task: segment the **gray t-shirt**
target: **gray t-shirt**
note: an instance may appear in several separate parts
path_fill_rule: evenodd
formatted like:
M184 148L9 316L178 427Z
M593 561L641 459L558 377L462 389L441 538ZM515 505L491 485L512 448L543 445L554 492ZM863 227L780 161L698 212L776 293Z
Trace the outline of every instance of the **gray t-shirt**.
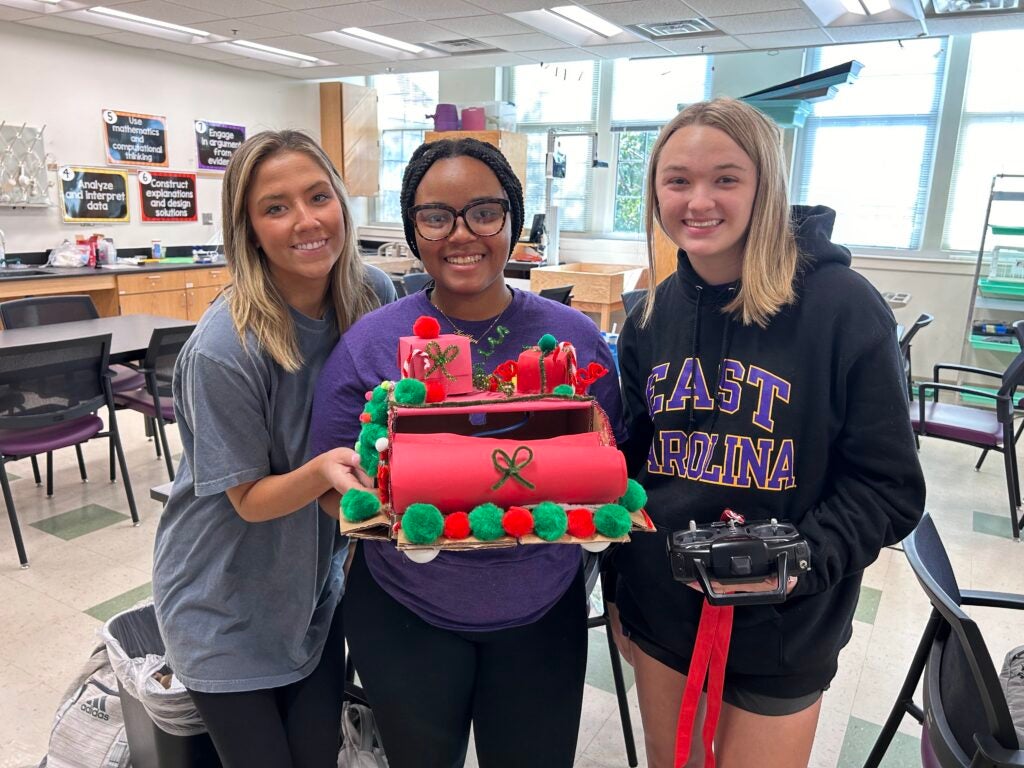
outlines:
M254 525L240 518L224 491L237 485L293 470L304 464L314 385L323 364L339 338L333 310L319 321L291 311L305 365L294 374L285 372L251 339L242 346L223 297L210 306L178 358L173 384L175 412L183 444L183 458L156 534L153 591L167 662L186 687L210 693L244 691L284 686L305 677L316 667L341 593L347 541L338 534L337 522L320 511L315 501L287 516ZM394 288L386 277L374 269L370 279L383 303L394 299Z

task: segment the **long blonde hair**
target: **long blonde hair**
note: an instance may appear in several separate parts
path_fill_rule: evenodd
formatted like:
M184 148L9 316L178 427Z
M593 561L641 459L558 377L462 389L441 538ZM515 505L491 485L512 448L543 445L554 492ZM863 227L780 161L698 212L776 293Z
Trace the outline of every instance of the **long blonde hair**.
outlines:
M652 149L645 190L645 224L650 275L655 275L654 226L662 226L656 191L657 166L665 144L676 131L685 126L700 125L716 128L728 135L752 160L757 174L757 183L751 217L743 252L740 288L736 297L722 309L741 319L745 325L756 324L763 327L785 306L795 300L794 280L798 259L798 250L791 226L786 176L780 144L780 132L774 123L757 109L736 99L718 98L689 105L664 127ZM645 327L653 313L654 297L652 287L646 297L640 324Z
M225 172L222 195L224 250L232 281L227 298L234 326L244 345L247 332L251 332L260 346L286 371L294 372L301 368L303 362L289 308L272 280L266 259L257 245L247 206L247 196L257 170L264 161L281 152L297 152L305 154L324 170L341 204L345 233L343 249L330 275L327 292L334 309L339 331L343 333L358 317L377 306L379 302L367 280L365 267L359 256L355 230L343 181L332 163L314 139L299 130L263 131L249 138L236 150Z

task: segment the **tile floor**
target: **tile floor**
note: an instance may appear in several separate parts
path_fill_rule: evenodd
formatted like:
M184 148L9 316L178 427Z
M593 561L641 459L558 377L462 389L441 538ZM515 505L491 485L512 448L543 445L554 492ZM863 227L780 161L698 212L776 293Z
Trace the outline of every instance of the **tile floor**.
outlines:
M161 506L148 498L148 489L167 480L163 463L156 459L136 414L120 416L141 524L132 528L122 485L106 481L106 445L101 441L85 447L92 482L81 484L72 450L56 454L56 496L47 500L44 489L35 486L27 460L8 466L32 568L19 570L9 526L0 522L0 768L34 767L45 752L51 720L65 688L97 642L97 631L107 618L149 596L153 537ZM866 573L852 640L840 660L840 673L825 698L811 765L817 768L860 766L895 697L926 620L929 608L901 552L886 549ZM1018 567L1024 548L1010 540L1001 460L992 456L979 474L971 470L978 452L941 441L926 440L921 454L929 484L928 508L936 519L962 586L1024 593L1024 569ZM591 649L577 766L591 768L627 765L605 641L600 630L591 630ZM992 609L976 609L990 648L1000 665L1005 651L1024 641L1024 617L1009 620ZM886 766L919 766L919 729L907 718L887 756ZM643 766L643 747L632 679L627 670L633 721Z

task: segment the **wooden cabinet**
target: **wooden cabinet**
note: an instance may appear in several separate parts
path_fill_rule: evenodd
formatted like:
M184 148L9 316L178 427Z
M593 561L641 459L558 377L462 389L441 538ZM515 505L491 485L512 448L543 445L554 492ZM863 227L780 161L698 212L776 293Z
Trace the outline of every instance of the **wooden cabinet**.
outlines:
M379 174L380 152L377 118L377 97L375 89L344 83L320 83L321 145L340 173L351 196L376 196L379 190Z
M449 131L443 132L427 131L424 138L425 142L429 142L446 139L473 138L496 147L504 154L523 187L525 195L527 172L527 138L525 134L505 131L491 130L484 131Z
M655 276L654 284L657 285L676 271L678 262L678 247L664 232L660 226L655 222L654 226Z
M118 290L120 302L120 314L149 314L194 321L198 320L209 305L229 281L228 270L224 267L162 271L133 275L118 275Z

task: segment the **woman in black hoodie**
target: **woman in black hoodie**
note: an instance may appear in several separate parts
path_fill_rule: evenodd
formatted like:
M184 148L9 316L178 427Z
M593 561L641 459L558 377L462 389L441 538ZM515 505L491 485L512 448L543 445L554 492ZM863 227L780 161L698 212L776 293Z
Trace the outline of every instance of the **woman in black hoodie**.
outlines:
M725 675L724 703L714 741L720 768L807 766L823 693L836 673L838 653L850 638L862 571L876 559L882 547L899 541L915 527L924 507L924 485L911 430L893 315L877 291L850 267L850 251L829 241L835 213L826 207L789 206L777 127L756 109L735 100L718 99L688 107L664 128L652 151L646 194L648 250L653 275L653 229L655 220L679 248L677 272L661 283L629 317L618 344L629 437L624 447L632 473L646 488L657 535L639 536L613 556L622 653L634 666L650 768L672 766L677 716L703 602L702 593L673 580L666 554L666 535L690 524L716 522L727 506L749 519L791 520L810 546L812 569L788 583L789 597L782 605L737 606ZM703 765L699 712L688 765ZM756 591L775 588L772 580L742 589Z

